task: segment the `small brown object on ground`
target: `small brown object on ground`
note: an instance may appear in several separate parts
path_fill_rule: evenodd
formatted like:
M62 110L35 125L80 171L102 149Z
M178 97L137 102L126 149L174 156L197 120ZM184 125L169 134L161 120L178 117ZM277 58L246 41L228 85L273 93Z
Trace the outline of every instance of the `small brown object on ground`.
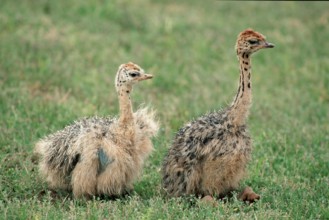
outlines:
M208 205L212 205L213 207L217 207L218 205L215 199L211 196L208 195L204 197L201 199L201 202Z
M255 202L255 201L260 199L260 195L256 194L252 189L251 187L246 187L240 194L238 198L240 200L251 203Z

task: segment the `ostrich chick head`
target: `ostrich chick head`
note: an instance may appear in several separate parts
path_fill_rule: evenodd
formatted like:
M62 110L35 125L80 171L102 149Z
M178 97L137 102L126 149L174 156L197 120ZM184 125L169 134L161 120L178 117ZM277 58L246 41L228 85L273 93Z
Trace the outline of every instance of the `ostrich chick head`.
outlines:
M261 49L268 48L273 48L275 44L269 43L267 42L264 35L262 35L262 34L252 30L253 29L247 29L239 34L237 40L235 47L238 56L243 54L248 55L253 53Z
M119 66L115 80L115 84L117 92L119 92L121 87L122 88L123 88L130 91L132 89L132 85L139 81L140 81L153 78L153 75L149 74L146 74L142 68L136 64L129 62L130 63L122 64Z

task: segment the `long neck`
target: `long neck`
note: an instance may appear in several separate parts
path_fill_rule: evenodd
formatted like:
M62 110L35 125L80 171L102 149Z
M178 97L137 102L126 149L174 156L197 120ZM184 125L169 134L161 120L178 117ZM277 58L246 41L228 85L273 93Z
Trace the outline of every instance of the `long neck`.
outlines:
M251 85L251 65L250 54L244 53L238 55L240 66L240 78L238 91L234 100L230 108L230 114L233 124L237 125L241 125L245 124L246 119L247 119L252 100Z
M125 127L131 126L133 123L133 117L132 104L130 98L131 87L121 86L123 87L120 87L118 92L119 97L119 101L120 115L119 120L120 126Z

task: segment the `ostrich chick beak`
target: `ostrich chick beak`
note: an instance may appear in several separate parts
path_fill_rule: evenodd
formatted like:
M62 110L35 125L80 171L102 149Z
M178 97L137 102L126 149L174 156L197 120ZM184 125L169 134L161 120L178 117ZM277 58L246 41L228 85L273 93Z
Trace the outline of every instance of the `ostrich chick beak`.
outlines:
M145 80L153 78L153 75L149 74L145 74L141 75L141 77L137 80L140 81Z
M267 42L265 42L264 48L274 48L275 45L271 43Z

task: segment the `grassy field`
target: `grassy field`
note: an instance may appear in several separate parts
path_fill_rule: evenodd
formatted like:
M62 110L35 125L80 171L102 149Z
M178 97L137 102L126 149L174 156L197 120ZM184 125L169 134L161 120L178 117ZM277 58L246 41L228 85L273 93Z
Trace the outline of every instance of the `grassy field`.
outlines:
M20 1L1 0L0 12L0 219L329 219L329 55L329 2L230 2L187 0L183 1L137 0L94 1L36 0ZM118 103L113 83L117 67L128 61L136 62L149 72L155 75L154 79L137 86L133 93L134 110L142 103L150 104L157 112L162 127L158 137L154 139L155 150L146 163L143 175L135 185L135 192L130 196L114 201L95 200L86 202L72 199L64 193L54 200L49 193L39 197L39 191L47 190L47 186L38 175L37 166L33 160L33 146L38 139L65 126L80 117L94 115L117 115ZM226 203L219 201L217 207L207 206L192 198L166 199L161 190L161 177L159 172L163 158L176 131L186 122L206 112L226 107L232 100L237 90L239 69L234 47L237 34L248 26L266 35L268 40L276 45L274 49L261 51L253 57L253 104L248 122L254 145L253 157L248 169L250 174L241 185L249 185L262 196L260 201L252 205L246 205L234 199Z

